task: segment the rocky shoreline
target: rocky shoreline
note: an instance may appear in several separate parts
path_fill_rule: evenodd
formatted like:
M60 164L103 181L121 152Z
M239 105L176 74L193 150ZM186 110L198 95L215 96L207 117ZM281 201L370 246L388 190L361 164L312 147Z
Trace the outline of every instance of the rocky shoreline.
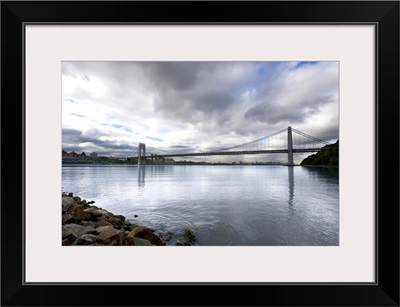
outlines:
M93 201L88 202L84 199L73 195L73 193L62 193L62 246L84 245L101 246L167 246L167 241L171 240L171 234L168 233L160 237L151 229L147 227L133 223L121 215L116 215L102 208L95 206ZM178 246L184 246L197 245L195 242L195 237L193 233L189 228L184 228L184 241L174 242Z

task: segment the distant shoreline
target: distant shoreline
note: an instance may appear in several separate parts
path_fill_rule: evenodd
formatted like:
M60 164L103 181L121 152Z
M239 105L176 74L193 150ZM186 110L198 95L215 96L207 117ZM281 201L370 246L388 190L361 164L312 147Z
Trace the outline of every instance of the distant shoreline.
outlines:
M258 163L240 164L218 163L210 164L212 163L154 163L150 164L143 164L139 167L146 166L239 166L237 167L244 166L284 166L288 166L285 164L266 164ZM61 167L68 166L127 166L138 167L138 164L117 164L95 163L63 163ZM339 166L333 165L301 165L297 164L292 167L299 167L297 166L306 167L315 167L324 168L339 169Z
M339 166L335 165L300 165L298 166L307 167L316 167L331 168L339 168Z
M257 163L223 163L225 162L217 163L194 162L171 162L167 163L150 163L142 164L142 166L158 166L163 165L161 166L173 165L171 166L182 165L186 166L189 165L195 165L218 166L287 166L286 164L280 163L261 163L263 162ZM124 165L137 166L137 164L135 163L106 163L102 162L98 163L92 162L89 163L85 162L72 162L64 163L63 161L62 166L75 165L88 165L86 166L95 165L93 166L106 165L108 166L113 165ZM296 166L301 166L299 165L293 165Z

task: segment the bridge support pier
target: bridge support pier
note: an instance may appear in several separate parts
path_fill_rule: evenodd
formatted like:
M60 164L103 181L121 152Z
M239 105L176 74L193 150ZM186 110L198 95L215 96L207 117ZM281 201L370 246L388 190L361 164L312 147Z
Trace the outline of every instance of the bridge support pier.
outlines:
M292 129L290 125L288 128L287 134L288 133L288 166L292 166L294 165L293 158L293 146L292 133Z
M145 161L146 151L145 144L143 143L139 143L138 154L138 166L142 165L140 164L145 164L146 160Z

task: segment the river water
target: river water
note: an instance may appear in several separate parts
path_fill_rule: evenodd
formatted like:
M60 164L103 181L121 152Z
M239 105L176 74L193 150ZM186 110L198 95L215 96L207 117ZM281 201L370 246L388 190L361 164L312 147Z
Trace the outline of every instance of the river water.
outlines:
M158 234L172 233L172 239L166 243L172 245L183 240L183 228L188 227L195 233L197 245L216 246L337 246L339 242L339 196L338 169L319 167L252 165L217 165L149 165L140 167L127 165L110 166L106 165L69 165L62 167L62 191L71 192L87 201L94 200L96 205L113 213L123 215L134 223L150 227Z

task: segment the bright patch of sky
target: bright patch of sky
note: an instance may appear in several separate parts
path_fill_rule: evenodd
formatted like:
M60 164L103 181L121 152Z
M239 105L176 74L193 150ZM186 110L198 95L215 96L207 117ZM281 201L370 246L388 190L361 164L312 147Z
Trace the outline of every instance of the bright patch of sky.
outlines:
M161 138L155 137L146 136L146 138L147 138L154 141L161 142L163 141Z
M267 65L260 65L257 69L257 73L262 76L267 74L268 72Z
M310 62L304 61L302 62L298 62L294 67L294 69L297 69L305 65L311 65L318 64L318 62L314 61L308 61Z
M296 129L321 139L332 142L338 140L339 126L339 62L315 62L304 62L62 62L62 108L63 150L80 152L96 152L100 155L122 157L132 153L139 143L146 143L146 152L157 151L206 151L212 149L225 148L251 141L291 126ZM229 156L201 157L201 160L236 161L287 161L286 155L256 155L252 156ZM299 154L294 157L296 163L305 156Z
M132 130L128 127L127 127L120 125L116 124L112 124L113 127L118 129L122 129L128 132L132 132Z

